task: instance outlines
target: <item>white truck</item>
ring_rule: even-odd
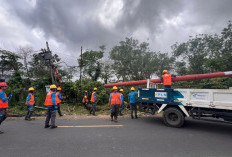
[[[167,89],[145,88],[139,88],[138,93],[138,99],[140,103],[140,111],[149,112],[153,114],[163,112],[163,119],[165,124],[172,127],[181,127],[184,123],[186,117],[191,117],[195,119],[206,119],[210,118],[210,119],[214,118],[221,121],[225,121],[232,122],[232,88],[226,89]]]

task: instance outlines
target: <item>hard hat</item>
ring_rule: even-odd
[[[30,91],[34,91],[34,89],[35,88],[31,87],[27,90]]]
[[[95,90],[97,90],[96,86],[94,89]]]
[[[115,86],[114,85],[113,90],[117,90],[118,88]]]
[[[50,89],[56,89],[57,88],[56,85],[54,85],[54,84],[50,86]]]
[[[131,87],[131,90],[135,90],[135,88],[133,87]]]
[[[59,87],[58,86],[57,90],[61,91],[61,88]]]
[[[85,92],[88,92],[86,89]]]
[[[164,69],[166,70],[163,70],[163,73],[168,73],[168,70]]]
[[[123,92],[125,90],[121,89],[120,88],[120,92]]]
[[[7,84],[4,82],[0,82],[0,87],[7,87]]]
[[[87,98],[87,96],[84,96],[84,98]]]

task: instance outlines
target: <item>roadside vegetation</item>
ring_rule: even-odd
[[[198,74],[232,70],[232,23],[230,20],[227,26],[222,30],[220,34],[200,34],[189,38],[189,40],[182,43],[175,43],[172,47],[172,52],[155,52],[150,50],[148,43],[139,41],[132,38],[126,38],[113,47],[107,52],[105,46],[100,46],[98,50],[88,50],[84,52],[81,59],[77,57],[76,64],[79,66],[66,66],[58,55],[53,52],[53,56],[52,63],[57,67],[60,79],[63,86],[63,95],[66,97],[65,104],[61,106],[63,111],[68,114],[75,114],[88,115],[88,111],[83,108],[81,103],[85,89],[89,91],[89,98],[94,87],[98,87],[98,95],[97,114],[109,114],[108,104],[108,99],[111,89],[105,89],[103,84],[122,81],[140,80],[152,78],[161,76],[163,69],[167,69],[172,73],[177,75]],[[38,53],[34,51],[32,47],[21,47],[14,52],[6,50],[0,49],[0,81],[6,80],[9,87],[6,93],[10,93],[14,94],[10,102],[9,114],[21,114],[26,113],[25,102],[29,87],[35,87],[35,95],[36,105],[43,107],[46,94],[45,86],[52,84],[49,61],[44,60]],[[232,87],[232,78],[216,78],[214,79],[201,80],[175,83],[173,87],[178,88],[212,88],[223,89]],[[129,87],[123,87],[124,91],[125,102],[127,102],[127,95],[129,92]],[[79,70],[80,66],[82,69],[82,80],[78,79]],[[37,109],[35,114],[44,114],[44,110]]]

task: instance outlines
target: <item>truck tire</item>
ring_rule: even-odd
[[[164,111],[163,116],[163,120],[165,124],[166,125],[172,127],[182,127],[184,123],[185,119],[184,115],[183,114],[179,109],[173,107],[169,107],[171,108],[168,108]]]

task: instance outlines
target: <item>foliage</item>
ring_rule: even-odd
[[[158,61],[156,56],[157,54],[149,50],[149,44],[145,42],[141,43],[137,40],[130,38],[126,38],[125,41],[120,41],[118,45],[112,48],[110,52],[110,58],[113,62],[112,67],[114,71],[116,76],[119,80],[122,79],[123,81],[134,80],[140,80],[150,78],[151,76],[154,72],[158,64]]]
[[[94,51],[92,50],[84,52],[82,56],[82,60],[80,59],[78,59],[79,66],[83,68],[83,74],[88,76],[89,77],[94,81],[97,81],[100,76],[101,72],[102,64],[101,65],[100,61],[103,57],[105,48],[103,47],[105,46],[101,46],[100,49],[102,50],[98,51]]]

